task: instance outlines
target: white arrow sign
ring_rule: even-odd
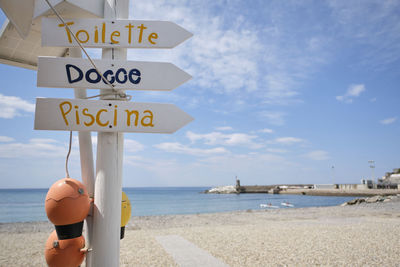
[[[94,100],[68,99],[42,98],[37,98],[36,102],[35,121],[35,130],[42,130],[84,131],[111,132],[130,132],[153,133],[173,133],[193,120],[191,116],[172,104],[150,103],[141,103],[118,101]]]
[[[119,61],[115,60],[93,60],[99,70],[108,81],[113,84],[115,89],[140,90],[172,90],[189,80],[191,76],[171,63],[153,62]],[[38,62],[37,86],[42,87],[80,88],[111,89],[92,66],[89,60],[76,58],[39,57]]]
[[[192,34],[176,24],[168,21],[127,20],[82,19],[68,19],[66,22],[79,41],[86,47],[94,47],[101,48],[110,47],[133,48],[172,48],[176,46],[192,36]],[[52,18],[42,18],[42,46],[51,46],[74,47],[78,45],[71,34],[59,20]]]

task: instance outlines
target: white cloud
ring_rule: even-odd
[[[357,84],[359,85],[354,85],[350,86],[346,94],[349,96],[354,97],[358,97],[364,90],[365,92],[365,86],[362,84]]]
[[[381,124],[386,125],[394,123],[397,119],[397,117],[393,117],[385,119],[384,119],[380,121]]]
[[[201,87],[212,88],[218,88],[218,92],[232,94],[241,93],[240,89],[247,91],[253,91],[257,89],[257,83],[259,72],[257,66],[257,62],[253,59],[260,48],[260,41],[258,40],[256,32],[238,28],[223,30],[222,20],[218,17],[207,21],[208,27],[204,28],[197,28],[197,33],[193,38],[191,52],[191,56],[198,69],[194,71],[197,77],[195,80]],[[203,19],[198,18],[200,23]]]
[[[134,155],[124,155],[123,160],[124,164],[128,164],[134,166],[139,166],[143,167],[144,166],[151,165],[149,161],[145,161],[142,156]],[[153,162],[155,162],[154,159]]]
[[[393,67],[398,61],[400,57],[399,50],[399,28],[398,19],[399,1],[387,0],[378,1],[372,0],[367,0],[359,2],[355,1],[329,0],[327,2],[330,7],[332,16],[335,20],[335,26],[337,34],[336,41],[344,43],[350,42],[359,47],[358,51],[354,50],[354,61],[363,68],[368,67],[381,71]]]
[[[231,131],[234,129],[232,127],[228,126],[224,126],[220,127],[216,127],[215,129],[219,131]]]
[[[274,153],[278,153],[282,154],[287,152],[287,150],[283,149],[272,148],[268,148],[267,151],[267,152]]]
[[[354,98],[357,97],[359,97],[361,93],[365,91],[365,85],[361,84],[353,84],[355,85],[350,85],[348,89],[345,94],[340,96],[336,96],[336,99],[339,101],[346,103],[352,103]]]
[[[174,153],[186,154],[196,156],[207,156],[217,154],[225,154],[229,152],[225,149],[226,148],[220,147],[209,149],[192,148],[176,142],[174,143],[163,143],[155,145],[153,146],[159,149],[167,152]]]
[[[302,83],[307,80],[332,58],[336,58],[337,48],[343,49],[343,44],[351,44],[360,41],[368,46],[377,49],[369,49],[376,57],[363,56],[372,62],[383,49],[382,61],[389,60],[395,62],[400,57],[398,52],[398,29],[396,12],[398,4],[388,1],[381,4],[357,4],[351,1],[331,1],[314,3],[307,20],[303,19],[301,12],[293,14],[292,9],[298,7],[302,9],[308,5],[286,1],[257,1],[250,6],[259,10],[246,9],[244,13],[239,7],[239,1],[230,1],[228,6],[224,1],[194,0],[166,1],[162,0],[150,1],[138,0],[133,2],[130,17],[138,19],[172,20],[190,31],[195,35],[187,41],[170,51],[145,51],[129,50],[131,59],[167,61],[172,62],[193,75],[192,85],[200,85],[198,92],[197,103],[207,103],[209,99],[215,99],[216,95],[223,94],[231,96],[225,102],[231,105],[241,99],[271,104],[285,104],[301,102]],[[355,98],[341,95],[336,98],[350,104]],[[261,14],[265,19],[262,25],[256,24],[253,18]],[[274,123],[281,126],[284,122],[282,116]],[[376,6],[376,12],[371,16],[371,6]],[[388,25],[391,27],[380,27],[380,25]],[[207,98],[203,93],[207,91]]]
[[[284,72],[272,72],[268,74],[264,77],[265,83],[268,86],[265,92],[264,97],[265,98],[264,103],[271,104],[286,104],[290,103],[292,98],[296,97],[299,93],[293,89],[296,83],[292,77],[288,73]]]
[[[61,144],[57,141],[52,139],[32,139],[27,143],[20,143],[16,142],[3,144],[0,144],[0,158],[16,158],[35,157],[33,158],[42,157],[50,158],[59,157],[65,157],[67,153],[67,149],[65,145]]]
[[[286,115],[285,113],[276,111],[263,111],[258,114],[261,116],[261,117],[266,119],[267,121],[268,122],[273,125],[281,126],[285,124],[285,122],[284,118]]]
[[[51,144],[58,143],[58,141],[53,139],[37,138],[33,138],[29,140],[31,142],[29,143],[40,144],[48,144],[46,143]]]
[[[293,137],[281,137],[273,140],[272,143],[280,144],[285,145],[291,145],[295,144],[304,143],[305,141],[304,139]]]
[[[192,142],[202,140],[208,145],[213,145],[236,146],[243,146],[254,149],[261,148],[263,145],[254,141],[258,136],[240,133],[226,134],[219,132],[213,132],[205,134],[198,134],[188,131],[185,136]]]
[[[275,132],[271,129],[266,128],[264,129],[259,130],[259,132],[264,133],[271,133]]]
[[[29,103],[30,102],[24,100],[19,97],[13,96],[7,96],[0,94],[0,118],[9,119],[13,118],[17,116],[21,116],[23,112],[27,112],[31,113],[35,111],[35,104]]]
[[[148,158],[136,155],[125,155],[123,159],[124,163],[124,164],[131,165],[136,167],[145,169],[149,171],[160,173],[162,175],[164,171],[164,175],[163,178],[165,178],[165,173],[172,173],[175,168],[175,171],[181,167],[182,167],[177,160],[173,159],[160,159],[154,160],[154,158]]]
[[[128,52],[130,57],[141,60],[171,61],[193,75],[193,80],[189,83],[200,85],[202,92],[207,90],[210,94],[225,94],[233,98],[226,101],[230,104],[235,103],[237,99],[251,99],[262,103],[286,105],[290,103],[299,102],[301,83],[306,80],[316,71],[321,64],[325,64],[327,39],[319,33],[309,32],[305,34],[292,28],[293,14],[287,10],[286,3],[276,2],[262,3],[255,12],[269,18],[261,27],[251,18],[252,14],[243,15],[237,1],[232,2],[228,5],[221,1],[200,0],[164,1],[148,1],[138,0],[133,3],[131,17],[142,19],[171,20],[186,28],[194,34],[192,38],[168,52],[142,51],[138,53],[132,50]],[[307,29],[316,28],[313,21],[310,25],[304,25]],[[237,6],[232,10],[225,10],[230,6]],[[298,24],[309,23],[308,21],[302,20]],[[257,94],[248,94],[253,92]]]
[[[225,165],[226,167],[230,166],[230,168],[240,166],[245,167],[242,165],[252,165],[253,167],[258,164],[262,165],[276,163],[282,163],[286,160],[282,157],[277,155],[269,154],[247,153],[249,154],[233,154],[228,157],[224,156],[218,156],[218,155],[205,158],[200,161],[205,162],[211,165],[221,166]]]
[[[138,152],[144,150],[144,145],[134,140],[130,139],[124,139],[124,150],[127,152]]]
[[[203,88],[213,89],[215,93],[232,94],[230,93],[243,94],[242,90],[247,91],[253,91],[257,89],[257,81],[259,73],[256,60],[257,54],[261,47],[261,44],[256,30],[249,30],[239,22],[231,24],[227,27],[226,22],[224,17],[217,14],[212,14],[210,9],[203,9],[200,13],[196,2],[186,1],[179,4],[166,1],[136,1],[131,11],[136,19],[140,18],[147,19],[152,18],[158,20],[169,20],[177,23],[195,35],[183,44],[169,52],[155,53],[154,52],[148,53],[145,51],[139,55],[133,51],[131,53],[137,58],[142,56],[151,57],[157,57],[157,60],[167,61],[171,61],[182,67],[188,72],[192,74],[195,78],[190,82],[201,86]],[[207,25],[207,27],[202,27],[198,25]],[[238,22],[242,18],[237,18]]]
[[[328,160],[330,157],[329,158],[329,153],[325,151],[321,150],[314,150],[316,151],[312,151],[306,154],[304,154],[304,157],[314,160],[320,161],[324,160]]]
[[[0,142],[7,143],[5,142],[10,142],[14,141],[14,138],[5,136],[0,136]]]

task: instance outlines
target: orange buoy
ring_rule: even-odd
[[[85,245],[85,240],[83,236],[71,239],[63,240],[59,240],[55,230],[50,235],[46,242],[45,247],[45,258],[47,263],[49,267],[76,267],[80,266],[84,259],[85,254],[82,250]]]
[[[50,188],[46,196],[45,207],[46,213],[50,221],[55,225],[59,239],[65,239],[79,237],[82,233],[83,221],[88,215],[90,208],[90,198],[84,185],[80,182],[74,179],[68,178],[64,178],[54,183]]]
[[[50,188],[46,196],[45,207],[46,213],[50,221],[55,225],[68,225],[83,221],[88,215],[90,207],[90,198],[84,185],[80,182],[74,179],[68,178],[64,178],[54,183]]]

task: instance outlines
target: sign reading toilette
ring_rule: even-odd
[[[107,47],[134,48],[173,48],[192,36],[192,34],[176,24],[168,21],[127,20],[84,19],[70,19],[65,22],[77,38],[85,47],[92,47],[103,48]],[[71,34],[66,28],[64,24],[60,23],[58,19],[54,18],[42,18],[42,46],[51,46],[74,47],[78,45]]]

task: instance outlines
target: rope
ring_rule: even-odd
[[[69,157],[71,152],[72,142],[72,131],[70,131],[69,145],[69,149],[66,157],[65,170],[66,168],[66,178],[70,178],[69,172],[68,169],[68,165]]]
[[[113,96],[117,95],[124,99],[124,100],[129,101],[133,98],[132,97],[131,95],[128,95],[124,93],[110,93],[106,94],[100,94],[92,96],[85,97],[84,99],[89,99],[99,97],[113,95]]]

